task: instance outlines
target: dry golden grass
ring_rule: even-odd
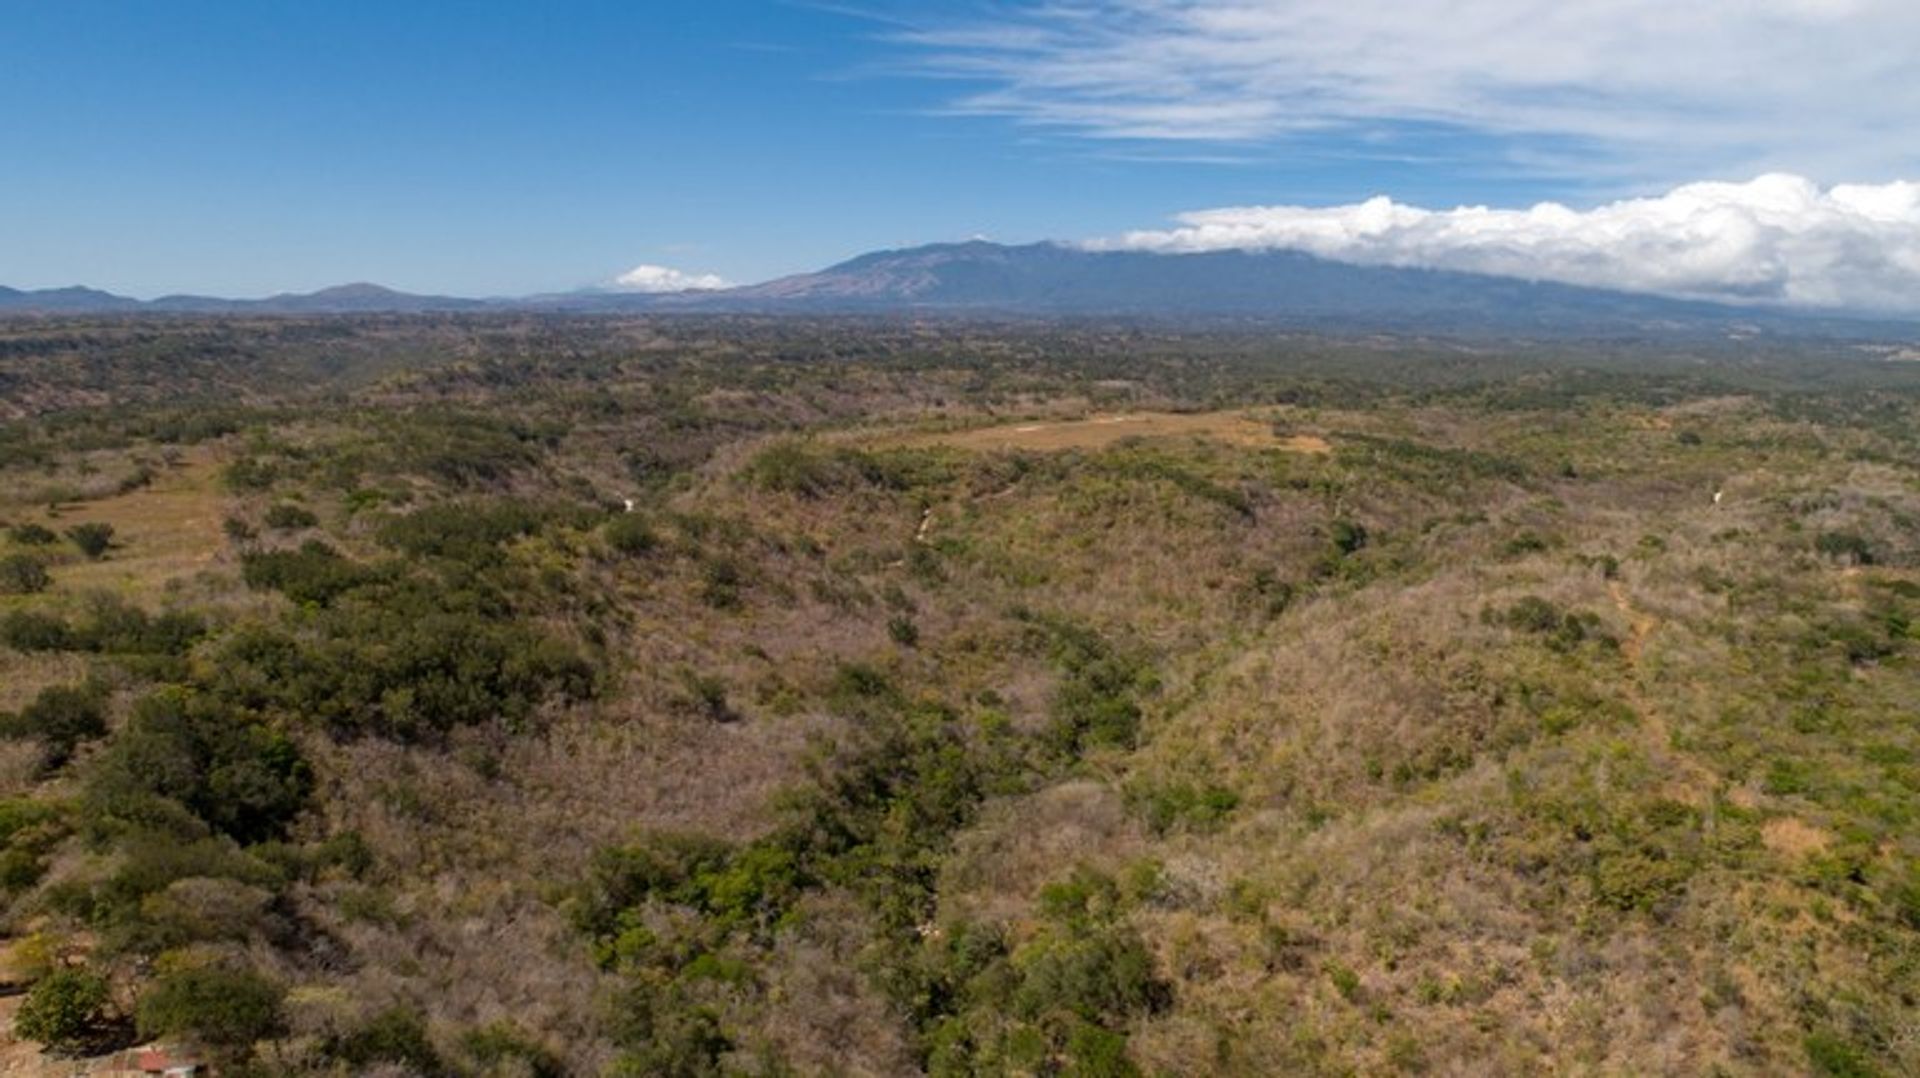
[[[1034,893],[1078,863],[1113,874],[1146,850],[1138,821],[1128,813],[1115,792],[1099,782],[1069,781],[1020,799],[990,806],[982,821],[960,837],[944,871],[942,893],[948,897],[945,916],[1006,922],[1028,915]]]
[[[172,582],[187,580],[212,566],[225,547],[222,524],[228,501],[216,482],[218,471],[212,451],[203,447],[184,455],[177,465],[161,471],[148,486],[127,493],[52,509],[45,507],[18,517],[58,531],[80,522],[103,522],[114,527],[113,548],[98,562],[74,558],[53,568],[54,588],[58,592],[107,591],[129,596],[156,594]]]
[[[1832,842],[1832,836],[1825,831],[1795,817],[1778,817],[1767,822],[1762,829],[1762,838],[1770,850],[1793,859],[1804,858],[1824,851]]]
[[[83,657],[69,653],[48,653],[22,654],[0,647],[0,712],[16,711],[28,703],[43,689],[49,686],[75,683],[84,679],[89,665]]]
[[[1234,410],[1208,413],[1137,413],[1095,416],[1073,421],[1025,422],[909,438],[909,444],[945,446],[971,450],[1024,450],[1049,451],[1104,448],[1129,438],[1195,437],[1255,448],[1276,448],[1300,453],[1325,454],[1332,450],[1325,438],[1308,434],[1282,436],[1274,430],[1273,424]]]

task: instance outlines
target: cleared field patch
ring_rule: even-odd
[[[1332,446],[1323,438],[1308,434],[1280,435],[1270,423],[1240,412],[1225,411],[1205,413],[1134,413],[1098,416],[1078,420],[1016,423],[911,438],[913,444],[945,446],[980,451],[1018,449],[1044,451],[1103,448],[1130,438],[1195,437],[1255,448],[1272,448],[1315,455],[1330,452]]]
[[[1766,822],[1762,830],[1762,838],[1767,847],[1777,853],[1790,858],[1799,859],[1823,852],[1832,843],[1832,835],[1795,817],[1778,817]]]
[[[58,533],[81,522],[100,522],[113,526],[113,545],[99,561],[80,558],[64,540],[57,549],[63,555],[52,571],[54,591],[105,590],[132,596],[163,588],[169,581],[193,576],[213,562],[225,545],[222,524],[226,500],[217,483],[217,469],[210,453],[202,450],[159,472],[148,486],[119,495],[13,515],[12,520],[36,522]]]

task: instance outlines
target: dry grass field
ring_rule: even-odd
[[[1330,453],[1331,447],[1325,438],[1310,434],[1279,434],[1274,422],[1236,411],[1192,414],[1144,413],[1093,416],[1076,420],[1013,423],[910,438],[906,444],[937,445],[977,451],[996,450],[1028,450],[1042,452],[1072,449],[1102,449],[1128,439],[1196,438],[1252,448],[1274,448],[1303,453]]]
[[[44,505],[16,505],[2,512],[12,524],[35,523],[57,532],[79,522],[102,522],[114,528],[113,544],[107,556],[95,560],[76,557],[61,564],[55,575],[56,591],[74,593],[103,590],[133,596],[157,596],[207,570],[225,551],[221,526],[231,499],[219,488],[219,465],[210,447],[200,447],[157,466],[150,482],[130,491]]]

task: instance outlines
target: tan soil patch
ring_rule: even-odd
[[[1197,437],[1255,448],[1275,448],[1298,453],[1323,454],[1332,451],[1326,439],[1313,435],[1280,436],[1269,423],[1235,411],[1192,414],[1140,413],[1100,416],[1070,421],[1017,423],[913,438],[915,444],[947,446],[980,451],[1018,449],[1043,451],[1104,448],[1128,438]]]
[[[1766,822],[1762,829],[1762,838],[1767,847],[1775,852],[1789,857],[1800,858],[1816,854],[1824,850],[1831,843],[1831,836],[1825,831],[1794,817],[1778,817]]]
[[[1657,619],[1636,609],[1632,604],[1622,584],[1618,581],[1609,581],[1607,585],[1608,594],[1619,613],[1628,619],[1630,627],[1628,638],[1622,643],[1621,650],[1629,664],[1637,668],[1647,640],[1657,627]]]

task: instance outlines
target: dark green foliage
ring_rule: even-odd
[[[723,1074],[721,1058],[734,1047],[712,1009],[683,1000],[678,990],[642,984],[623,992],[612,1004],[612,1023],[616,1040],[625,1050],[610,1072],[621,1078],[706,1078]]]
[[[930,915],[938,853],[952,834],[967,823],[995,777],[997,747],[968,745],[957,716],[940,709],[902,707],[883,676],[865,667],[842,668],[842,693],[855,703],[856,736],[817,770],[817,787],[794,795],[786,805],[787,823],[766,838],[735,847],[698,838],[663,836],[637,846],[605,851],[571,904],[574,923],[590,939],[598,961],[640,977],[622,1012],[638,1031],[622,1039],[637,1046],[630,1060],[663,1067],[701,1066],[727,1042],[698,1000],[708,981],[733,982],[743,976],[719,956],[730,941],[767,941],[788,919],[803,893],[822,886],[845,887],[864,898],[888,933],[905,938]],[[697,912],[697,931],[659,935],[644,911],[665,906]]]
[[[0,851],[0,891],[8,895],[16,895],[33,887],[44,878],[47,868],[43,857],[28,849],[10,848]]]
[[[635,909],[653,901],[694,908],[713,921],[722,934],[733,927],[768,926],[783,916],[791,903],[809,883],[794,852],[774,839],[735,848],[693,836],[663,835],[638,846],[605,850],[597,855],[588,881],[572,904],[575,927],[595,939],[595,953],[604,966],[658,963],[664,956],[652,934],[629,919]]]
[[[550,699],[584,699],[594,692],[594,669],[569,646],[526,623],[492,613],[480,597],[412,583],[371,591],[318,613],[300,634],[261,629],[236,636],[227,651],[229,691],[320,725],[339,735],[371,734],[403,741],[428,739],[458,727],[498,721],[512,727],[525,722],[537,706]]]
[[[871,715],[876,709],[897,707],[901,703],[899,692],[885,672],[874,666],[864,663],[839,663],[826,694],[828,705],[841,713]]]
[[[1822,532],[1816,538],[1814,544],[1816,551],[1825,556],[1845,560],[1855,564],[1870,565],[1876,561],[1873,544],[1866,538],[1854,532]]]
[[[1129,798],[1155,833],[1164,834],[1177,828],[1203,832],[1216,828],[1239,806],[1240,797],[1231,790],[1217,785],[1174,782],[1163,785],[1138,784],[1129,791]]]
[[[342,1061],[363,1072],[382,1064],[397,1066],[421,1078],[431,1078],[452,1073],[430,1041],[424,1020],[413,1010],[398,1007],[380,1011],[364,1024],[350,1032],[329,1037],[323,1050],[328,1058]]]
[[[1673,858],[1658,846],[1603,853],[1595,864],[1593,882],[1595,896],[1603,903],[1622,911],[1650,911],[1682,890],[1694,871],[1693,866],[1685,861]]]
[[[43,690],[16,716],[0,719],[0,736],[39,740],[44,747],[48,766],[57,768],[68,761],[79,744],[103,736],[107,733],[104,690],[95,685],[78,686],[51,686]]]
[[[850,477],[831,454],[801,442],[783,441],[764,449],[749,462],[743,474],[763,489],[805,496],[819,496],[842,484]]]
[[[1272,567],[1262,566],[1254,571],[1245,588],[1245,592],[1261,613],[1270,618],[1281,616],[1292,604],[1295,597],[1295,588]]]
[[[59,538],[54,531],[39,524],[30,521],[10,526],[8,533],[13,542],[26,546],[44,546],[54,544]]]
[[[1562,621],[1562,612],[1549,601],[1537,596],[1526,596],[1516,602],[1498,617],[1498,621],[1515,630],[1534,633],[1551,633],[1558,629]]]
[[[72,631],[72,639],[84,650],[109,655],[179,656],[188,652],[209,630],[205,617],[190,611],[166,611],[152,616],[140,608],[113,598],[98,598],[89,604],[85,619]]]
[[[180,807],[167,802],[175,815],[169,827],[154,819],[152,830],[125,830],[113,845],[118,855],[110,873],[99,879],[66,879],[50,886],[46,893],[47,908],[83,922],[99,933],[102,953],[152,956],[200,940],[240,940],[261,928],[258,905],[245,896],[259,896],[286,882],[273,868],[239,850],[228,838],[191,838],[196,822]],[[241,900],[237,903],[221,901],[224,911],[205,904],[209,887]],[[166,896],[170,887],[186,881],[199,888],[187,897]]]
[[[244,555],[242,563],[243,577],[250,588],[278,590],[296,602],[326,605],[341,595],[369,581],[373,575],[369,570],[343,557],[322,541],[313,538],[296,550],[252,551]]]
[[[44,802],[24,799],[0,799],[0,844],[8,844],[24,833],[42,826],[56,819],[59,814],[54,807]]]
[[[719,557],[707,560],[703,563],[700,596],[703,602],[717,610],[737,610],[742,604],[742,591],[746,575],[739,563],[728,557]]]
[[[1072,1030],[1065,1050],[1069,1061],[1060,1073],[1071,1078],[1133,1078],[1141,1072],[1126,1055],[1127,1038],[1122,1034],[1091,1024],[1082,1024]]]
[[[1337,962],[1329,962],[1324,969],[1328,979],[1340,997],[1350,1003],[1359,1001],[1362,986],[1359,974],[1349,967]]]
[[[239,493],[249,493],[269,489],[280,476],[280,469],[272,462],[248,456],[236,459],[227,465],[224,471],[224,480],[229,489]]]
[[[1508,557],[1517,557],[1545,551],[1550,547],[1549,541],[1534,532],[1526,531],[1508,540],[1502,547],[1503,554]]]
[[[725,865],[729,852],[726,844],[691,835],[661,835],[641,845],[602,850],[596,855],[588,877],[572,901],[572,918],[577,929],[592,937],[610,937],[620,931],[622,914],[653,898],[690,905],[700,902],[700,890],[689,888],[693,880],[707,877]],[[601,954],[603,964],[610,964],[616,956],[611,950]]]
[[[693,711],[715,721],[726,722],[735,721],[740,717],[729,704],[726,683],[719,678],[709,675],[703,675],[690,670],[682,670],[680,680],[688,695],[688,703]]]
[[[144,698],[136,706],[126,729],[109,745],[89,785],[88,798],[100,818],[142,827],[169,818],[167,804],[177,805],[213,829],[244,843],[279,837],[304,805],[312,783],[310,769],[292,740],[207,694],[170,688]]]
[[[953,472],[945,459],[929,451],[904,449],[874,450],[851,447],[826,447],[816,443],[790,440],[775,443],[756,454],[743,469],[743,476],[761,489],[811,498],[865,488],[901,492],[933,486],[950,481]]]
[[[1814,1073],[1832,1078],[1878,1078],[1881,1072],[1871,1064],[1867,1055],[1842,1037],[1830,1032],[1821,1031],[1808,1034],[1804,1041],[1808,1061]]]
[[[395,466],[401,470],[430,477],[468,491],[492,487],[537,462],[539,446],[552,444],[560,431],[515,417],[439,408],[422,408],[395,417],[386,434]]]
[[[46,856],[67,833],[63,812],[45,802],[22,799],[0,800],[0,890],[8,894],[17,894],[39,883],[46,871]]]
[[[237,698],[317,722],[337,735],[372,734],[411,742],[438,736],[456,727],[496,721],[517,729],[548,699],[582,699],[594,692],[594,669],[574,649],[515,614],[508,598],[526,586],[504,563],[503,545],[553,524],[586,527],[598,518],[596,511],[504,499],[443,504],[390,520],[380,530],[381,541],[403,552],[415,567],[394,560],[368,567],[349,561],[315,540],[292,552],[255,552],[246,556],[243,569],[250,585],[280,589],[290,597],[319,607],[294,632],[260,627],[232,638],[220,685]]]
[[[1822,621],[1813,626],[1807,641],[1812,649],[1837,648],[1851,664],[1860,665],[1887,658],[1897,653],[1903,645],[1906,635],[1905,627],[1898,618],[1876,622],[1858,618],[1840,617]]]
[[[1254,515],[1253,504],[1244,492],[1211,480],[1173,458],[1145,448],[1125,448],[1100,458],[1097,465],[1100,471],[1128,480],[1164,482],[1193,498],[1221,506],[1244,518],[1251,519]]]
[[[39,558],[29,554],[20,553],[0,557],[0,594],[24,595],[43,591],[51,584],[51,578],[43,561]]]
[[[1369,533],[1363,524],[1346,518],[1340,518],[1333,521],[1330,527],[1329,540],[1333,550],[1343,557],[1355,554],[1367,545],[1369,538]]]
[[[1048,737],[1057,751],[1070,759],[1094,747],[1133,748],[1136,742],[1142,714],[1138,699],[1155,685],[1150,669],[1137,658],[1126,656],[1092,630],[1062,622],[1047,624],[1050,657],[1063,675],[1052,700]]]
[[[217,1049],[242,1050],[260,1040],[280,1034],[284,1028],[282,1005],[284,993],[280,986],[249,970],[224,968],[215,966],[161,974],[140,998],[136,1010],[137,1025],[142,1037],[185,1037]]]
[[[1590,612],[1567,612],[1542,597],[1529,595],[1523,597],[1504,610],[1496,610],[1490,607],[1483,611],[1482,620],[1488,624],[1498,625],[1543,638],[1547,645],[1557,651],[1571,651],[1590,639],[1610,644],[1614,642],[1606,634],[1598,616]]]
[[[502,547],[516,539],[534,534],[551,525],[588,527],[599,514],[590,509],[535,503],[517,499],[496,498],[436,504],[387,521],[378,532],[382,544],[416,558],[437,558],[478,566],[496,564],[502,557]]]
[[[1132,1014],[1145,1013],[1164,1005],[1166,988],[1155,977],[1153,959],[1136,933],[1124,929],[1104,927],[1044,939],[1016,954],[1016,964],[1022,971],[1022,982],[1012,998],[1014,1012],[1034,1021],[1056,1020],[1064,1014],[1097,1024],[1121,1024]]]
[[[318,518],[312,511],[302,506],[289,503],[276,503],[268,508],[264,515],[264,521],[268,527],[278,530],[294,530],[315,527],[319,523]]]
[[[602,534],[610,549],[627,557],[639,557],[651,553],[658,545],[658,537],[644,516],[634,513],[622,513],[611,518],[602,529]]]
[[[937,1075],[981,1075],[1031,1069],[1059,1059],[1060,1073],[1122,1075],[1137,1073],[1126,1055],[1126,1026],[1135,1018],[1162,1010],[1171,1002],[1170,991],[1140,936],[1120,919],[1126,903],[1113,879],[1080,868],[1070,876],[1043,889],[1039,902],[1048,921],[1031,941],[1010,951],[1000,932],[966,924],[952,926],[946,938],[929,948],[912,988],[918,1020],[923,1030],[928,1072]]]
[[[21,651],[80,651],[116,656],[177,656],[185,654],[209,629],[204,618],[191,612],[174,611],[153,615],[113,597],[101,597],[90,603],[84,620],[72,625],[53,615],[27,610],[12,611],[0,620],[0,642]]]
[[[54,1054],[75,1054],[87,1049],[99,1035],[109,1018],[111,1002],[108,984],[102,976],[86,969],[70,968],[56,971],[36,982],[26,995],[14,1019],[14,1030],[19,1036],[42,1043]]]
[[[104,555],[111,546],[115,528],[110,524],[99,522],[81,522],[65,529],[65,535],[89,559],[98,559]]]
[[[530,1078],[563,1078],[567,1072],[565,1066],[552,1050],[532,1036],[504,1022],[497,1022],[468,1032],[460,1040],[467,1055],[490,1073],[523,1074]]]

